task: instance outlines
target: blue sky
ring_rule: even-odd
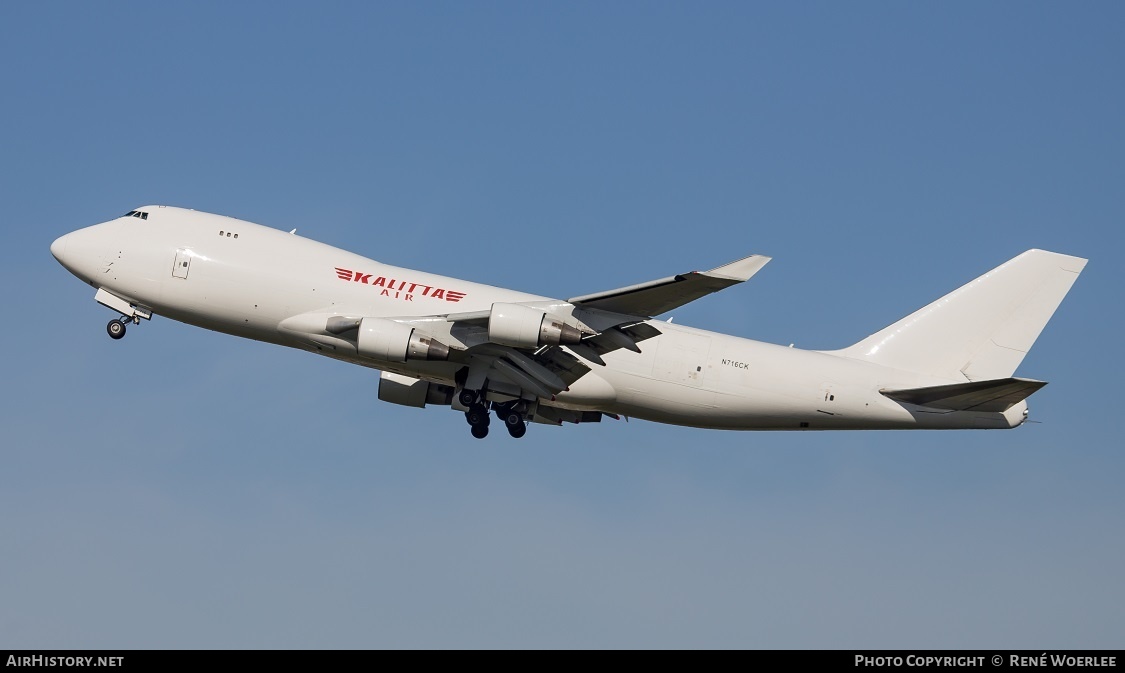
[[[1042,648],[1120,647],[1125,626],[1123,460],[1119,434],[1125,193],[1125,49],[1121,3],[213,3],[7,3],[0,4],[0,148],[8,309],[0,425],[0,647],[931,647]],[[553,296],[575,296],[764,253],[775,260],[750,282],[673,312],[676,322],[809,349],[845,347],[1031,246],[1090,257],[1091,262],[1017,373],[1052,382],[1030,400],[1034,424],[1009,432],[724,433],[625,421],[556,429],[533,425],[525,439],[471,440],[460,414],[380,404],[373,372],[305,354],[202,331],[159,318],[113,343],[103,332],[111,313],[48,255],[54,237],[153,202],[237,215],[397,264]]]

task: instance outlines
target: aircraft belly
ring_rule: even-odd
[[[558,401],[566,405],[573,405],[591,408],[603,408],[614,403],[617,398],[617,392],[613,386],[595,372],[588,372],[580,378],[569,384],[568,390],[557,395]]]
[[[619,371],[603,372],[619,393],[612,411],[647,420],[710,428],[756,430],[875,429],[918,427],[919,418],[878,393],[880,376],[889,375],[880,369],[822,353],[799,350],[694,330],[688,339],[683,339],[666,326],[661,326],[667,331],[655,340],[662,342],[650,374]],[[690,376],[698,366],[699,379]]]

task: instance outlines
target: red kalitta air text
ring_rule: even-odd
[[[336,267],[335,271],[341,280],[360,283],[374,287],[382,288],[380,295],[413,302],[415,295],[436,299],[442,299],[452,302],[458,302],[464,297],[465,293],[403,280],[391,279],[381,276],[372,279],[373,274],[365,274],[355,271]]]

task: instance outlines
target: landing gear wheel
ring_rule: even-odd
[[[459,394],[458,399],[463,406],[470,407],[476,402],[477,396],[475,392],[467,389],[462,389]]]
[[[471,428],[471,432],[472,436],[478,439],[482,439],[486,437],[489,430],[487,425],[473,425]]]
[[[522,421],[515,425],[506,425],[508,431],[511,437],[518,439],[526,435],[527,427]]]
[[[477,404],[472,404],[466,414],[466,419],[469,424],[475,427],[479,426],[486,427],[490,424],[490,419],[487,408],[483,405]]]
[[[107,332],[112,339],[118,340],[124,337],[126,333],[126,326],[124,322],[118,319],[110,321],[107,325]]]
[[[503,417],[506,426],[510,429],[523,424],[523,420],[521,415],[515,412],[508,412]]]

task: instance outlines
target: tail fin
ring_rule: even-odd
[[[900,369],[948,378],[975,381],[1010,378],[1085,266],[1086,259],[1040,250],[1029,250],[886,328],[835,354]]]

